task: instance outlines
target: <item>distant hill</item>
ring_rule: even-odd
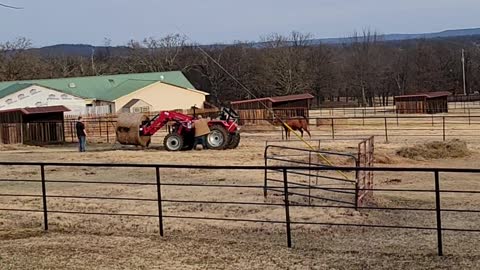
[[[106,55],[110,54],[111,56],[122,55],[127,54],[128,48],[124,46],[109,47],[101,46],[95,46],[83,44],[59,44],[57,45],[49,46],[37,48],[31,50],[38,53],[43,56],[78,56],[89,57],[93,54],[98,55]]]
[[[123,55],[128,52],[128,48],[124,46],[109,47],[101,46],[95,46],[83,44],[60,44],[56,45],[32,49],[32,50],[43,56],[79,56],[88,57],[95,53],[95,55],[106,55],[110,54],[112,56]],[[480,28],[474,28],[470,29],[465,29],[449,30],[433,33],[411,34],[387,34],[380,37],[387,42],[395,42],[408,40],[421,39],[455,38],[464,37],[480,37]],[[311,40],[311,45],[324,44],[337,44],[350,43],[352,38],[345,37],[343,38],[329,38],[315,39]],[[257,43],[257,47],[261,47],[263,43]],[[205,45],[205,47],[212,46],[212,45]],[[214,45],[222,47],[223,45]]]
[[[439,32],[432,33],[410,34],[392,34],[380,35],[384,41],[399,41],[419,39],[427,39],[446,38],[463,37],[476,36],[480,36],[480,28],[474,28],[468,29],[447,30]],[[332,38],[316,39],[312,40],[312,44],[334,44],[349,43],[351,38],[346,37],[344,38]]]

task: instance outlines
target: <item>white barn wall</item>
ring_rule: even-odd
[[[72,111],[68,114],[81,114],[85,112],[86,102],[84,99],[70,95],[44,87],[34,85],[4,97],[0,99],[0,110],[30,107],[41,107],[48,106],[63,105]]]
[[[63,105],[72,111],[65,113],[71,115],[96,114],[101,114],[112,113],[111,109],[110,102],[100,102],[89,99],[85,99],[40,86],[32,85],[0,99],[0,110],[30,107],[38,107]],[[122,107],[132,99],[138,99],[151,105],[150,110],[153,111],[183,109],[190,109],[194,104],[201,109],[206,98],[206,94],[200,91],[183,88],[159,82],[157,82],[148,86],[121,97],[114,101],[115,110],[120,111]],[[86,104],[92,104],[93,106],[87,108]]]

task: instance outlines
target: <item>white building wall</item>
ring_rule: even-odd
[[[12,109],[30,107],[40,107],[49,106],[62,105],[70,109],[69,114],[81,114],[85,112],[86,108],[86,102],[84,99],[46,88],[44,87],[33,85],[10,95],[4,97],[0,99],[0,110]]]

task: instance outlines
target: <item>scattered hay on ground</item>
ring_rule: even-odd
[[[470,153],[466,142],[457,139],[453,139],[445,142],[436,141],[423,144],[419,144],[409,147],[405,147],[401,148],[397,151],[397,155],[407,158],[417,160],[441,159],[446,158],[458,158],[468,156]]]
[[[397,163],[397,159],[396,161],[395,158],[390,155],[386,153],[375,153],[374,158],[374,162],[380,164],[393,164]]]
[[[38,146],[34,146],[21,144],[1,144],[0,142],[0,151],[7,151],[24,150],[29,150],[36,149],[40,148]]]

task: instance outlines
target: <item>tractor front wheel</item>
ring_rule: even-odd
[[[210,132],[207,136],[207,145],[209,149],[220,150],[225,149],[228,144],[230,141],[230,136],[227,131],[223,126],[219,125],[214,125],[210,128]]]
[[[164,140],[164,146],[167,151],[178,151],[182,150],[184,143],[183,137],[177,134],[173,133],[171,133],[166,136]]]

